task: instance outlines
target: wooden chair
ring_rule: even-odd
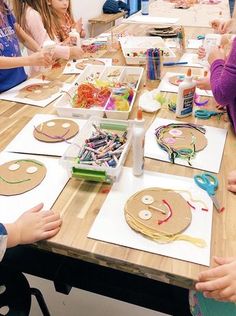
[[[41,310],[43,316],[50,316],[50,314],[42,294],[39,290],[35,288],[31,288],[25,276],[20,272],[7,267],[7,266],[0,265],[0,315],[15,316],[29,316],[31,305],[31,299],[32,295],[35,296]]]

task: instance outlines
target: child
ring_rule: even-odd
[[[54,25],[55,21],[54,21],[48,5],[47,0],[26,0],[22,1],[16,0],[12,0],[13,8],[18,22],[21,26],[38,44],[41,48],[45,41],[50,39],[55,41],[59,44],[56,47],[54,54],[54,57],[58,58],[69,59],[73,59],[82,58],[83,52],[80,48],[76,46],[72,47],[59,45],[60,44],[56,36],[56,29]],[[29,51],[29,55],[33,52]]]
[[[236,88],[235,90],[236,82],[236,38],[233,38],[231,49],[227,58],[226,58],[224,50],[222,48],[216,47],[212,48],[210,52],[208,57],[208,61],[210,65],[210,85],[215,99],[217,103],[221,105],[226,107],[230,120],[233,126],[235,133],[236,131]],[[201,80],[197,84],[198,87],[205,89],[209,82],[205,82],[205,86]]]
[[[0,224],[0,261],[1,261],[6,249],[12,247],[22,244],[26,244],[33,243],[40,240],[51,238],[59,232],[62,221],[59,216],[52,211],[42,211],[43,205],[42,203],[29,210],[22,214],[14,223],[8,224]]]
[[[42,66],[48,66],[53,62],[49,56],[45,56],[42,52],[35,53],[28,57],[22,57],[20,51],[19,45],[18,38],[27,46],[33,51],[41,50],[37,43],[28,36],[20,27],[15,21],[14,17],[7,6],[3,0],[0,0],[0,93],[9,89],[19,84],[27,79],[23,66],[31,66],[35,65]]]
[[[69,0],[51,0],[48,2],[51,9],[52,14],[54,18],[55,28],[56,28],[56,32],[58,39],[62,42],[67,41],[69,37],[69,33],[73,27],[74,28],[75,28],[80,35],[80,37],[84,38],[86,34],[83,28],[82,22],[82,18],[81,18],[76,22],[74,21],[72,13],[71,5],[71,1]]]

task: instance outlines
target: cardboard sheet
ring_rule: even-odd
[[[62,90],[66,90],[71,86],[68,84],[62,84],[60,88],[58,88],[58,91],[52,94],[50,92],[48,96],[44,97],[46,98],[43,97],[39,100],[32,99],[29,97],[24,97],[20,95],[19,94],[21,89],[24,89],[25,87],[37,84],[48,83],[48,81],[44,81],[40,79],[30,79],[22,83],[7,91],[0,94],[0,99],[15,102],[32,105],[40,107],[45,107],[55,100],[59,97],[61,96],[61,92]],[[44,93],[46,92],[42,92],[39,88],[39,95],[40,97],[46,94]]]
[[[59,164],[59,160],[54,158],[42,157],[43,156],[38,157],[27,155],[2,152],[0,155],[0,165],[12,160],[21,159],[36,159],[40,162],[44,164],[47,170],[46,176],[43,180],[38,186],[31,190],[22,194],[17,195],[13,196],[4,196],[0,195],[0,222],[5,223],[10,223],[14,221],[25,211],[33,207],[42,202],[44,203],[44,209],[46,210],[50,209],[53,205],[66,184],[69,178],[66,170]]]
[[[223,155],[224,147],[226,139],[227,131],[226,129],[217,128],[208,126],[203,126],[206,130],[206,136],[208,143],[206,147],[201,151],[197,152],[195,157],[191,161],[192,166],[189,166],[188,161],[180,158],[175,159],[175,163],[181,165],[211,172],[218,173],[220,169],[221,162]],[[156,118],[151,125],[147,131],[145,137],[145,156],[150,158],[163,161],[170,162],[168,156],[167,152],[162,149],[157,143],[155,133],[155,129],[160,126],[165,125],[172,123],[176,123],[177,121],[170,120],[161,118]],[[182,120],[177,123],[184,123]],[[208,158],[211,157],[211,159]]]
[[[200,264],[209,266],[210,262],[211,229],[212,227],[212,202],[207,193],[196,186],[192,178],[180,177],[173,175],[157,173],[145,171],[141,177],[137,177],[133,176],[131,168],[124,167],[118,182],[114,184],[97,216],[87,237],[95,239],[149,252]],[[202,211],[199,203],[196,210],[192,210],[192,221],[190,225],[184,232],[184,234],[201,238],[206,242],[207,246],[203,248],[198,247],[191,243],[184,241],[177,241],[167,244],[161,244],[151,240],[133,230],[126,222],[124,214],[124,207],[127,200],[135,193],[145,188],[151,187],[157,187],[175,189],[183,189],[191,192],[193,197],[201,200],[205,202],[208,208],[208,212]],[[185,199],[189,200],[188,194],[182,192],[181,194]]]
[[[62,156],[65,152],[68,147],[73,141],[74,137],[68,140],[68,142],[50,143],[42,142],[36,139],[33,134],[35,127],[42,123],[52,119],[56,119],[56,118],[60,119],[62,118],[55,115],[37,114],[32,119],[19,133],[11,142],[5,149],[6,151],[13,152],[35,154],[41,155],[58,156]],[[87,121],[80,119],[70,119],[75,122],[79,125],[79,129],[80,131],[86,122]]]

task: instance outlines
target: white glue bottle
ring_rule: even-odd
[[[46,55],[48,54],[51,58],[53,55],[55,50],[56,44],[55,42],[51,40],[48,40],[44,42],[42,46],[43,53]],[[42,73],[51,69],[51,65],[50,67],[41,67],[41,71]]]
[[[77,47],[81,48],[81,44],[80,35],[75,28],[72,28],[70,33],[69,34],[70,41],[72,46],[79,46]]]
[[[191,73],[191,69],[189,68],[185,77],[184,81],[179,84],[178,91],[176,107],[176,117],[180,117],[178,118],[185,117],[191,115],[192,115],[193,110],[194,96],[196,87],[196,83],[192,78]]]
[[[133,141],[132,145],[133,157],[133,174],[136,176],[140,176],[143,174],[144,164],[144,147],[145,135],[144,122],[145,122],[142,116],[142,111],[140,108],[137,113],[137,117],[134,121],[133,132]]]

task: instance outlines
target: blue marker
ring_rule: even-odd
[[[169,66],[182,65],[186,65],[189,63],[187,62],[166,62],[162,64],[164,65],[162,66]]]

